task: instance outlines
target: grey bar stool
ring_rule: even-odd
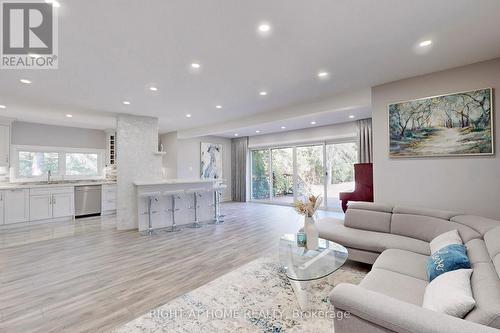
[[[153,215],[158,213],[159,212],[155,211],[152,210],[152,206],[154,202],[158,202],[159,200],[160,193],[158,192],[153,192],[149,193],[143,193],[139,196],[142,198],[146,198],[147,202],[147,211],[142,214],[147,215],[148,215],[148,229],[144,231],[141,232],[141,235],[146,235],[150,236],[158,234],[157,233],[157,231],[153,229],[152,223],[152,219]]]
[[[193,206],[188,207],[191,209],[194,209],[194,219],[193,223],[190,224],[185,227],[192,228],[198,228],[203,227],[198,219],[198,208],[201,208],[198,204],[198,199],[202,197],[204,192],[206,192],[206,190],[201,188],[199,189],[195,189],[187,190],[186,192],[187,196],[192,195],[193,197]]]
[[[170,196],[171,198],[171,208],[166,209],[166,211],[171,213],[172,222],[171,226],[165,229],[165,232],[177,232],[182,230],[182,229],[178,227],[175,221],[175,214],[179,209],[180,208],[176,208],[176,200],[180,200],[182,198],[181,194],[185,192],[181,190],[177,191],[168,191],[161,193],[165,196]]]
[[[220,214],[220,206],[222,194],[222,191],[227,188],[227,185],[226,185],[218,184],[220,185],[215,185],[213,190],[214,196],[214,201],[213,205],[214,209],[214,219],[208,224],[223,224],[224,220],[220,219],[225,216]]]

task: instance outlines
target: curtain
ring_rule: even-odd
[[[247,175],[246,171],[247,167],[248,143],[248,137],[238,138],[232,139],[232,148],[231,171],[231,180],[232,200],[239,202],[246,202],[246,179]]]
[[[357,121],[358,137],[358,163],[372,163],[373,153],[372,128],[372,119],[363,119]]]

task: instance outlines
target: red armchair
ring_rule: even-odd
[[[347,205],[348,201],[364,201],[373,202],[373,163],[360,163],[354,165],[355,188],[353,192],[342,192],[338,195],[342,203],[342,208],[344,212],[347,210]]]

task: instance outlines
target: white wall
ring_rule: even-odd
[[[388,122],[387,105],[394,102],[469,90],[491,87],[500,89],[500,58],[494,60],[377,86],[372,89],[374,150],[374,179],[375,201],[380,202],[460,211],[500,219],[500,158],[497,154],[491,157],[472,157],[397,159],[388,159]],[[494,115],[496,129],[500,127],[500,116]],[[498,90],[495,90],[495,101],[500,100]]]
[[[222,155],[223,165],[222,176],[228,186],[223,195],[223,200],[228,201],[232,200],[231,193],[231,139],[214,136],[207,136],[185,139],[177,139],[177,132],[173,132],[161,135],[160,140],[164,147],[167,153],[163,160],[163,166],[167,171],[167,178],[192,179],[199,179],[201,174],[201,163],[200,156],[201,142],[217,143],[222,145]]]
[[[157,180],[162,178],[162,157],[154,154],[158,149],[158,118],[142,117],[126,115],[119,115],[117,118],[117,223],[116,223],[118,230],[138,229],[137,199],[134,181],[140,181]]]
[[[200,152],[201,148],[201,142],[217,143],[222,145],[222,160],[223,164],[222,177],[227,185],[227,188],[223,195],[223,200],[228,201],[232,200],[231,195],[231,140],[226,138],[211,136],[202,137],[187,139],[179,139],[177,142],[178,153],[177,158],[177,177],[183,179],[196,178],[200,178],[201,172]]]
[[[276,146],[300,143],[312,143],[316,142],[340,140],[356,138],[357,135],[356,122],[349,122],[345,123],[317,127],[269,134],[268,134],[249,137],[249,148],[272,146]]]
[[[160,141],[163,146],[164,151],[166,151],[166,155],[164,155],[163,160],[163,168],[165,169],[166,177],[172,179],[177,178],[177,132],[173,132],[165,134],[160,136]]]
[[[12,125],[11,141],[13,145],[32,145],[43,146],[62,147],[85,148],[106,149],[106,139],[105,132],[101,130],[79,128],[71,127],[48,125],[15,121]]]

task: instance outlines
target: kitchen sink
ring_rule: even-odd
[[[75,184],[79,182],[77,181],[52,181],[49,183],[46,181],[41,181],[37,182],[31,182],[17,183],[20,185],[50,185],[71,184]]]

